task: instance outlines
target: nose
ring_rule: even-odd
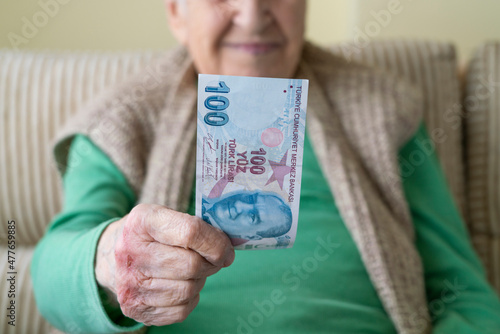
[[[262,33],[269,25],[272,21],[272,16],[269,9],[269,3],[273,0],[233,0],[234,5],[236,10],[235,15],[233,20],[236,25],[254,34]]]

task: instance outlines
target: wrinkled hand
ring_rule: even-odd
[[[230,265],[234,259],[234,250],[228,237],[222,232],[196,217],[174,211],[160,205],[139,204],[125,217],[109,225],[102,234],[97,248],[95,272],[98,283],[106,289],[110,290],[118,302],[124,315],[146,325],[161,326],[184,321],[198,303],[200,291],[203,287],[207,277]]]

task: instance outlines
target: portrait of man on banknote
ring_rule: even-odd
[[[265,238],[276,238],[285,234],[289,231],[292,225],[292,212],[290,208],[283,199],[274,193],[265,192],[257,190],[252,192],[244,191],[236,191],[228,193],[222,197],[213,199],[205,197],[203,199],[203,219],[212,225],[221,229],[232,238],[241,238],[251,240],[255,240]]]

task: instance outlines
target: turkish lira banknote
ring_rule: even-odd
[[[270,249],[291,247],[295,240],[298,220],[308,89],[308,80],[243,77],[200,74],[198,78],[196,196],[196,215],[212,225],[221,229],[229,236],[236,249]]]

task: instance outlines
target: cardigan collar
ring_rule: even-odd
[[[386,173],[399,174],[397,159],[398,145],[403,139],[396,136],[383,138],[388,132],[383,126],[387,121],[377,122],[377,119],[391,118],[391,113],[397,112],[388,102],[394,92],[374,89],[363,83],[375,79],[368,77],[367,70],[339,62],[341,68],[333,69],[328,82],[317,76],[313,67],[319,64],[314,57],[319,51],[308,47],[299,68],[298,77],[309,79],[308,132],[316,154],[333,194],[342,217],[356,244],[369,275],[386,310],[400,333],[424,333],[430,330],[431,325],[427,306],[421,260],[414,244],[414,231],[401,183],[388,178]],[[404,131],[408,122],[418,125],[419,117],[418,112],[400,120],[396,127]],[[379,98],[378,94],[383,95],[380,101],[387,100],[387,105],[372,106]],[[356,111],[357,105],[363,105],[368,109]],[[361,81],[355,85],[348,85],[348,81]],[[356,103],[352,110],[345,104]],[[372,159],[363,151],[370,153],[376,158]],[[341,99],[348,100],[342,103],[335,103]],[[326,86],[335,92],[328,91]],[[374,141],[372,136],[379,137]],[[382,152],[390,152],[391,156]],[[331,62],[337,61],[332,57]]]

